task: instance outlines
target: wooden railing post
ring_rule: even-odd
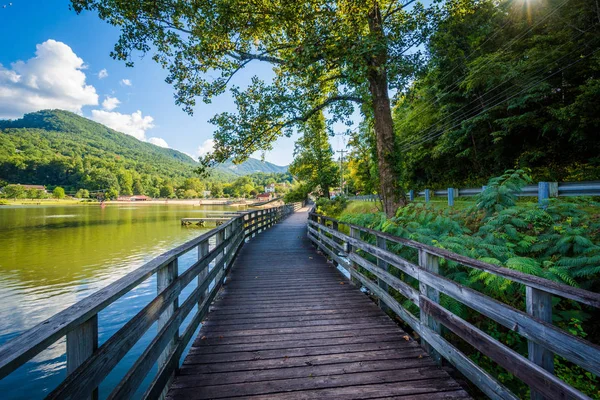
[[[178,260],[177,258],[157,271],[157,294],[159,294],[173,282],[177,279],[178,273]],[[169,355],[176,346],[178,339],[178,332],[176,331],[166,347],[158,358],[158,369],[160,369],[169,362]],[[175,311],[178,306],[178,298],[175,299],[165,310],[159,317],[157,327],[159,332],[166,324]],[[168,387],[174,376],[174,370],[166,383],[162,398],[168,389]]]
[[[71,331],[66,334],[67,374],[71,374],[98,349],[98,319],[97,314],[92,317]],[[98,389],[96,388],[88,399],[94,400],[98,399]]]
[[[385,238],[377,236],[377,246],[383,250],[387,250],[387,241]],[[378,285],[387,295],[388,291],[388,284],[382,279],[378,277]],[[377,266],[387,272],[388,270],[388,263],[377,257]],[[384,301],[378,298],[378,303],[380,308],[384,311],[388,311],[388,308]]]
[[[419,266],[430,272],[438,274],[439,272],[439,258],[421,249],[419,251]],[[422,310],[420,310],[420,316],[421,324],[432,330],[438,334],[441,334],[441,327],[438,321],[437,321],[431,316]],[[439,303],[440,296],[439,291],[421,282],[420,281],[419,286],[421,295],[436,303]],[[441,359],[440,354],[436,351],[426,342],[422,339],[422,347],[426,349],[430,355],[438,364],[441,363]]]
[[[333,220],[332,223],[332,229],[336,231],[340,230],[339,229],[339,224],[337,220]],[[341,242],[339,240],[339,239],[334,236],[333,235],[332,240],[337,243]],[[338,254],[338,250],[336,248],[332,248],[332,251],[337,254]],[[333,265],[337,267],[338,265],[337,261],[333,260]]]
[[[527,286],[526,289],[526,307],[527,313],[539,319],[552,324],[552,295],[544,291]],[[528,339],[528,359],[551,373],[554,373],[554,366],[553,353],[544,347]],[[541,400],[546,398],[539,393],[531,390],[531,400]]]
[[[209,244],[207,239],[198,245],[198,261],[204,257],[208,254],[209,250]],[[208,274],[208,265],[200,271],[198,275],[198,287],[202,284],[205,278]],[[208,287],[198,301],[198,311],[201,312],[201,306],[205,298],[207,298],[209,294],[209,290]]]
[[[358,264],[354,262],[351,263],[350,273],[351,281],[356,285],[360,287],[361,283],[359,279],[355,277],[355,276],[352,272],[358,268]],[[356,228],[351,226],[350,229],[350,237],[354,238],[358,240],[361,240],[360,232],[361,231]],[[356,247],[351,245],[352,244],[348,243],[348,253],[356,253]]]

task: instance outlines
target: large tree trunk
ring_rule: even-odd
[[[382,200],[384,211],[388,217],[393,217],[398,207],[405,205],[406,199],[400,184],[400,176],[399,172],[400,155],[396,144],[388,90],[388,84],[386,68],[387,56],[386,46],[382,45],[370,61],[370,66],[368,74],[369,88],[371,93],[376,141],[380,187],[380,195]],[[370,32],[378,42],[383,44],[385,40],[382,24],[381,14],[377,2],[369,16]]]

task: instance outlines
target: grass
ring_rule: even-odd
[[[92,204],[97,204],[97,202],[89,202],[84,200],[74,199],[69,198],[69,199],[0,199],[0,205],[69,205]]]

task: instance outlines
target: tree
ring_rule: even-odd
[[[88,190],[86,189],[80,189],[76,192],[75,197],[76,198],[89,198],[90,195]]]
[[[399,157],[392,119],[388,89],[402,89],[410,80],[419,63],[419,46],[426,36],[428,11],[419,3],[409,0],[404,5],[395,0],[371,0],[254,2],[245,0],[233,0],[149,2],[128,2],[113,0],[72,0],[73,8],[78,12],[96,9],[100,17],[121,28],[121,35],[111,55],[133,67],[132,52],[155,50],[154,59],[170,72],[167,81],[176,87],[176,103],[190,114],[199,96],[206,102],[225,91],[232,77],[253,62],[272,63],[275,76],[270,83],[255,77],[245,90],[235,87],[231,88],[238,110],[235,114],[225,112],[215,116],[211,121],[219,126],[215,134],[215,149],[203,162],[207,166],[232,158],[236,162],[241,162],[257,150],[268,150],[279,136],[290,134],[314,115],[327,109],[333,117],[327,123],[348,120],[354,109],[354,105],[359,105],[363,115],[373,115],[379,168],[381,192],[386,213],[390,216],[405,200],[400,186]],[[221,71],[214,79],[212,71]],[[412,10],[405,7],[412,3]]]
[[[170,198],[174,196],[174,190],[173,186],[167,183],[164,183],[160,188],[160,197],[166,198]]]
[[[333,151],[329,142],[324,118],[321,112],[310,119],[303,129],[301,138],[295,142],[294,159],[289,168],[290,172],[302,181],[306,181],[311,191],[316,189],[320,190],[322,196],[329,198],[330,194],[330,187],[334,185],[338,179],[339,173],[339,169],[333,158]]]
[[[4,195],[6,198],[10,198],[14,199],[21,198],[25,195],[25,190],[23,186],[21,185],[15,184],[11,184],[4,187],[3,190]]]
[[[188,189],[184,191],[183,198],[188,199],[190,199],[198,197],[198,193],[194,190],[190,189]]]
[[[65,196],[65,190],[61,187],[56,187],[53,191],[53,197],[56,199],[63,199]]]

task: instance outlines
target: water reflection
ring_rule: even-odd
[[[109,206],[103,209],[94,204],[84,206],[0,207],[0,345],[26,330],[130,272],[161,253],[206,231],[196,227],[181,227],[179,220],[184,217],[201,216],[204,211],[232,209],[227,207],[161,205]],[[0,382],[0,391],[3,399],[21,399],[44,398],[65,375],[65,343],[62,339],[37,356],[29,363]],[[156,295],[156,282],[153,276],[99,314],[99,341],[103,343]],[[154,325],[125,357],[101,386],[101,397],[105,397],[113,386],[122,377],[156,332]],[[188,268],[198,256],[194,250],[181,257],[179,264],[180,273]],[[184,299],[194,289],[195,281],[181,294]]]

